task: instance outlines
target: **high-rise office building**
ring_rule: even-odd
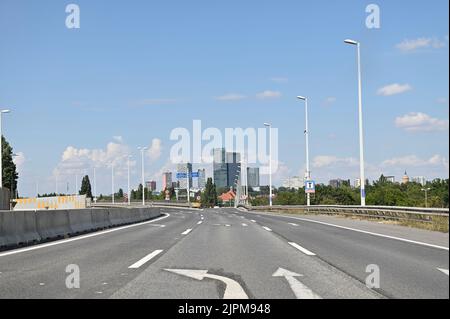
[[[192,188],[192,164],[190,163],[182,163],[177,165],[177,173],[187,174],[186,175],[186,177],[180,178],[178,178],[179,186],[182,189],[187,189],[187,180],[189,180],[189,188]]]
[[[147,181],[146,184],[146,188],[151,191],[155,191],[156,189],[156,181]]]
[[[228,179],[226,157],[225,149],[223,148],[213,149],[213,176],[214,182],[217,188],[224,188],[228,187]]]
[[[170,188],[172,185],[172,173],[170,172],[166,172],[163,174],[162,185],[162,190],[164,190]]]
[[[197,185],[199,190],[204,190],[206,186],[206,173],[205,169],[198,169],[198,183]]]
[[[240,173],[241,169],[240,154],[235,152],[228,152],[226,153],[227,175],[227,187],[234,187],[236,184],[237,177]]]
[[[247,176],[248,186],[251,187],[259,187],[260,185],[260,177],[259,168],[257,167],[247,167]]]

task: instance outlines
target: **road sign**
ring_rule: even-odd
[[[176,175],[177,179],[187,178],[187,173],[177,173]],[[199,176],[198,172],[192,172],[190,175],[191,178],[198,178]]]
[[[315,192],[315,181],[310,180],[306,180],[308,181],[305,181],[305,193],[314,194]]]

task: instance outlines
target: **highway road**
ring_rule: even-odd
[[[248,212],[232,209],[193,210],[166,208],[163,216],[150,221],[15,250],[0,252],[0,298],[128,298],[213,299],[280,298],[291,299],[364,298],[449,298],[449,259],[448,242],[440,244],[423,236],[416,241],[413,235],[400,237],[409,230],[401,227],[394,237],[385,226],[377,223],[367,223],[362,226],[347,220],[347,224],[326,222],[305,218]],[[366,279],[374,270],[379,269],[379,288],[366,287]],[[80,286],[67,284],[69,278],[73,278],[73,264],[79,269]]]

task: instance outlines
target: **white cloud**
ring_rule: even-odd
[[[245,99],[246,97],[245,95],[234,93],[230,93],[222,96],[216,97],[214,98],[217,99],[215,100],[228,102],[233,101],[239,101]]]
[[[147,151],[147,155],[152,161],[159,159],[161,155],[162,149],[162,142],[160,139],[154,138],[156,139],[153,139],[151,144],[148,150]]]
[[[127,156],[131,153],[129,147],[123,143],[111,142],[106,145],[105,149],[97,149],[77,148],[69,145],[64,151],[61,157],[61,160],[55,169],[53,173],[60,175],[68,175],[81,174],[88,169],[95,167],[98,168],[110,168],[114,164],[115,170],[118,174],[121,174],[127,170]],[[130,161],[132,168],[136,165],[136,161]]]
[[[257,98],[260,99],[269,99],[280,98],[282,94],[280,93],[282,92],[276,91],[267,90],[262,92],[261,92],[256,95]]]
[[[352,166],[356,166],[360,163],[357,159],[350,157],[345,158],[341,158],[334,156],[323,155],[319,155],[319,156],[314,157],[312,164],[313,168],[320,168],[332,166],[340,166],[340,167],[344,166],[348,167]]]
[[[26,162],[26,158],[24,153],[22,152],[17,152],[16,155],[18,155],[13,157],[13,161],[16,166],[17,170],[19,173],[23,170],[25,162]]]
[[[446,42],[434,37],[425,38],[427,37],[420,37],[422,38],[412,39],[406,39],[404,40],[400,43],[396,45],[397,49],[398,49],[404,52],[410,52],[426,48],[432,48],[437,49],[442,48],[446,46]]]
[[[422,159],[415,155],[411,155],[389,159],[382,162],[381,167],[401,167],[406,168],[426,166],[442,166],[448,170],[449,164],[448,159],[437,154],[428,159]]]
[[[399,128],[401,128],[409,132],[428,131],[443,131],[448,129],[449,125],[449,120],[442,120],[435,118],[433,118],[427,114],[418,112],[418,113],[413,112],[400,117],[395,118],[395,125]]]
[[[402,84],[394,83],[381,88],[377,91],[377,94],[383,96],[390,96],[404,93],[412,90],[412,87],[408,84]]]
[[[336,102],[337,100],[337,98],[335,97],[327,97],[324,102],[324,103],[326,106],[330,106]]]

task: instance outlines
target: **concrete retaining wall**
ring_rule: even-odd
[[[145,208],[99,208],[72,210],[16,211],[0,211],[0,247],[5,247],[14,246],[64,237],[111,227],[140,222],[154,218],[161,215],[160,208],[150,207]]]

